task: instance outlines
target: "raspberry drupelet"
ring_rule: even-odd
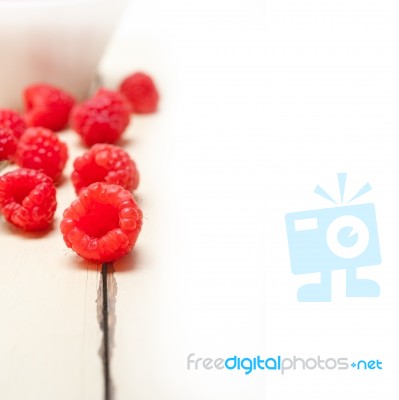
[[[128,125],[130,120],[130,107],[128,102],[124,96],[120,93],[105,89],[101,89],[91,98],[74,108],[71,115],[71,120],[72,128],[80,135],[87,146],[91,146],[97,143],[115,143],[120,137]]]
[[[56,190],[52,180],[48,176],[41,172],[34,170],[21,168],[0,176],[0,206],[1,212],[6,220],[21,230],[30,231],[35,231],[47,229],[51,225],[57,204],[56,199]]]
[[[57,87],[47,84],[39,83],[27,87],[24,92],[24,96],[26,112],[25,119],[28,126],[33,127],[42,127],[56,131],[62,130],[68,123],[70,113],[75,103],[75,99],[67,92]]]
[[[128,190],[135,190],[139,182],[139,174],[136,165],[129,155],[126,151],[114,145],[106,144],[96,144],[84,154],[74,161],[74,170],[72,174],[72,181],[75,187],[76,192],[79,193],[82,188],[86,187],[95,182],[105,182],[111,184],[117,184]]]
[[[15,160],[18,165],[22,167],[40,170],[46,174],[56,182],[59,180],[66,163],[68,156],[67,148],[66,144],[59,140],[57,136],[53,131],[43,128],[28,128],[19,140],[15,156]]]
[[[142,226],[142,214],[131,193],[120,186],[98,182],[82,190],[77,199],[64,212],[60,227],[66,245],[82,257],[88,260],[103,262],[111,262],[127,254],[134,246]]]

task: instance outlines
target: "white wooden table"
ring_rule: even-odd
[[[134,118],[122,142],[137,164],[142,177],[137,196],[144,213],[144,225],[134,252],[114,264],[115,274],[107,277],[113,291],[108,304],[115,323],[110,339],[110,369],[115,400],[276,400],[293,398],[334,400],[348,398],[350,392],[365,400],[398,398],[396,361],[398,354],[397,284],[399,277],[397,249],[397,146],[399,91],[397,46],[399,9],[395,2],[327,1],[162,1],[134,2],[100,69],[105,84],[112,87],[126,74],[139,68],[152,73],[158,83],[162,99],[158,114]],[[0,400],[95,400],[104,398],[103,366],[99,351],[103,336],[98,320],[96,302],[101,284],[101,266],[83,261],[65,246],[57,229],[62,211],[76,196],[68,179],[59,188],[55,229],[43,237],[16,233],[0,221]],[[344,275],[333,275],[334,299],[330,304],[301,304],[296,301],[296,289],[309,277],[291,275],[283,216],[288,212],[326,206],[313,198],[313,187],[339,172],[348,172],[357,180],[370,180],[378,213],[384,264],[361,273],[378,280],[382,289],[381,299],[348,299],[343,295]],[[369,371],[355,375],[344,371],[300,371],[290,374],[232,371],[187,370],[187,356],[205,357],[273,355],[380,357],[386,367],[380,374]],[[69,177],[73,158],[84,151],[76,135],[69,131],[59,134],[68,143],[71,155],[64,176]]]

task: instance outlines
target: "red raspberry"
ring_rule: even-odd
[[[0,126],[10,128],[18,140],[26,129],[26,125],[24,121],[20,115],[15,111],[8,109],[0,109]]]
[[[72,126],[82,137],[85,143],[90,146],[96,143],[113,143],[118,140],[129,123],[130,117],[130,107],[124,96],[119,93],[104,89],[100,89],[93,97],[75,108],[72,113]]]
[[[15,153],[17,146],[17,139],[14,135],[11,129],[4,127],[0,127],[0,161],[12,159]]]
[[[50,177],[56,182],[59,180],[65,165],[68,157],[67,148],[65,143],[61,142],[53,131],[43,128],[28,128],[19,140],[15,157],[16,163],[22,167],[34,169],[42,171]]]
[[[25,119],[28,126],[35,127],[42,127],[56,131],[62,130],[67,125],[70,113],[75,102],[75,99],[68,93],[59,88],[46,84],[36,84],[26,87],[24,94],[26,112]]]
[[[137,72],[127,77],[120,85],[120,92],[128,99],[132,107],[134,113],[151,113],[156,111],[159,98],[159,95],[156,87],[151,77],[141,72]]]
[[[128,190],[135,190],[139,182],[139,175],[135,164],[126,151],[116,146],[108,144],[96,144],[82,156],[77,158],[74,162],[74,170],[72,174],[72,181],[75,187],[77,194],[83,188],[88,186],[93,183],[98,182],[105,182],[111,184],[117,184]]]
[[[120,186],[97,182],[82,190],[78,198],[64,212],[60,227],[66,245],[85,259],[102,262],[108,262],[116,260],[129,252],[133,247],[139,234],[142,224],[142,212],[138,207],[131,193]]]
[[[43,173],[35,170],[21,168],[0,176],[0,206],[1,212],[7,221],[20,229],[28,231],[34,231],[46,229],[51,225],[54,213],[57,205],[56,200],[56,191],[53,183],[51,179]]]

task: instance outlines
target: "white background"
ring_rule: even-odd
[[[162,97],[159,112],[154,116],[134,118],[126,145],[140,168],[142,181],[138,193],[145,217],[143,231],[133,256],[116,263],[117,294],[115,344],[112,361],[116,399],[162,400],[265,399],[370,399],[397,400],[399,393],[397,381],[398,335],[398,233],[397,149],[399,129],[399,4],[392,0],[178,1],[132,1],[102,65],[102,78],[111,87],[124,75],[138,68],[150,72],[157,80]],[[9,303],[3,303],[2,313],[13,330],[5,330],[2,349],[13,362],[12,366],[2,364],[4,399],[98,398],[101,388],[101,371],[97,354],[99,335],[95,318],[96,272],[70,267],[78,262],[54,233],[42,246],[52,246],[52,254],[63,252],[59,262],[32,255],[33,244],[21,252],[23,258],[36,257],[36,269],[44,265],[43,274],[54,270],[51,281],[44,275],[31,286],[34,270],[24,284],[27,289],[17,294],[7,283],[16,279],[14,272],[8,272],[1,288],[6,302],[22,298],[31,305],[28,311],[22,305],[10,313]],[[318,183],[337,196],[336,172],[348,172],[348,190],[352,193],[369,180],[374,190],[358,201],[375,203],[383,262],[379,267],[362,268],[360,275],[377,280],[381,287],[381,298],[345,298],[343,272],[333,274],[333,300],[329,303],[298,303],[295,293],[300,285],[317,281],[317,276],[291,275],[284,221],[285,213],[331,206],[312,192]],[[346,357],[383,360],[383,371],[292,371],[281,377],[278,372],[254,372],[247,377],[240,371],[186,371],[186,358],[191,352],[199,357],[258,356]],[[17,315],[35,315],[44,329],[33,329],[36,352],[23,343],[32,336]],[[74,197],[70,186],[62,189],[61,209]],[[48,320],[65,307],[64,320],[60,317],[58,331]],[[5,248],[11,248],[18,238],[3,235]],[[74,154],[83,151],[74,138],[69,139]],[[17,385],[15,378],[32,385]]]
[[[286,399],[349,398],[351,392],[358,398],[397,399],[399,388],[395,382],[398,326],[397,263],[397,148],[399,96],[398,71],[399,7],[395,1],[324,1],[203,1],[132,4],[137,17],[119,33],[161,46],[161,65],[150,64],[158,71],[165,71],[165,63],[170,69],[171,85],[164,94],[162,107],[167,107],[171,142],[171,185],[168,189],[171,223],[164,241],[170,241],[170,257],[161,286],[165,291],[161,300],[167,310],[162,333],[164,341],[154,359],[164,359],[163,372],[168,377],[170,398],[211,399],[221,398]],[[361,269],[359,275],[377,279],[381,287],[381,297],[377,299],[346,299],[344,274],[340,271],[333,274],[333,302],[309,304],[296,302],[296,291],[299,285],[317,280],[316,276],[293,276],[290,272],[284,222],[284,213],[331,206],[312,192],[317,183],[338,196],[336,172],[348,172],[348,192],[353,193],[369,180],[374,190],[358,201],[376,203],[383,262],[381,266]],[[345,357],[351,359],[379,359],[383,361],[383,371],[297,372],[281,377],[269,372],[244,376],[239,373],[185,371],[185,358],[191,351],[202,357],[267,355]]]

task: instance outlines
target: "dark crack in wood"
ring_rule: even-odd
[[[103,333],[103,338],[99,353],[102,360],[104,379],[104,400],[112,400],[114,396],[114,389],[111,374],[111,365],[112,351],[114,344],[114,335],[116,319],[115,308],[117,290],[117,286],[114,274],[114,269],[112,263],[104,263],[102,267],[99,285],[97,295],[97,316],[100,327]]]

